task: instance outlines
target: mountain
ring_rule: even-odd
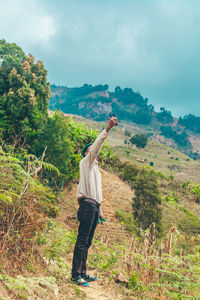
[[[71,113],[76,114],[99,121],[105,120],[107,116],[111,113],[116,113],[121,120],[126,120],[135,122],[139,124],[149,124],[153,115],[153,106],[148,104],[148,99],[144,99],[139,92],[135,93],[132,89],[128,88],[122,89],[120,87],[116,87],[114,92],[108,92],[108,85],[99,85],[95,86],[84,84],[82,87],[76,88],[59,87],[55,85],[51,85],[51,97],[49,105],[50,109],[61,109],[65,113]]]
[[[160,112],[155,112],[153,105],[148,103],[148,98],[144,98],[141,93],[130,88],[121,89],[118,85],[113,92],[108,90],[109,86],[107,84],[94,86],[85,84],[81,87],[69,88],[65,86],[58,86],[52,83],[51,88],[51,96],[49,106],[50,109],[55,110],[55,109],[60,110],[66,113],[79,115],[97,121],[105,121],[109,115],[114,114],[118,116],[119,120],[135,126],[142,132],[146,133],[149,137],[151,139],[158,141],[171,147],[195,159],[199,159],[200,157],[199,151],[200,141],[200,118],[190,114],[183,117],[177,118],[173,117],[171,112],[163,107],[160,108]]]

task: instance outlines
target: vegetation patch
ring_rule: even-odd
[[[120,221],[123,226],[124,224],[125,229],[129,231],[132,234],[136,232],[137,230],[137,229],[134,219],[133,214],[134,213],[130,212],[123,211],[119,209],[119,210],[116,211],[116,215],[117,217]]]

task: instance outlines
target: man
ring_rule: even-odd
[[[88,282],[97,280],[97,277],[90,276],[86,272],[86,264],[88,252],[88,249],[91,245],[95,230],[98,223],[99,217],[103,222],[103,213],[101,207],[102,196],[101,175],[98,168],[98,163],[96,159],[102,147],[104,142],[108,135],[109,130],[114,126],[118,124],[118,121],[116,117],[110,117],[106,129],[102,131],[93,144],[87,144],[84,148],[82,153],[84,157],[80,163],[80,179],[77,193],[77,197],[79,204],[79,208],[77,214],[78,219],[80,223],[78,233],[76,244],[74,250],[73,260],[72,267],[72,275],[71,280],[75,283],[82,286],[89,286]]]

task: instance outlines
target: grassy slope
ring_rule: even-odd
[[[172,197],[177,196],[179,202],[178,204],[190,211],[198,218],[200,218],[199,204],[196,204],[192,198],[187,195],[182,193],[178,188],[178,186],[181,182],[190,180],[197,183],[200,183],[200,162],[192,159],[180,152],[154,140],[149,140],[148,145],[143,149],[139,149],[133,145],[134,146],[129,147],[124,144],[125,137],[124,132],[127,128],[132,134],[142,130],[141,129],[130,124],[123,123],[114,128],[110,132],[107,142],[113,149],[115,153],[119,156],[121,160],[126,161],[128,160],[140,166],[148,166],[151,161],[155,164],[153,167],[155,171],[159,171],[167,177],[172,175],[174,179],[174,183],[170,184],[168,179],[160,187],[162,195],[162,203],[163,215],[162,219],[164,230],[166,233],[172,225],[180,228],[181,224],[185,224],[185,231],[190,234],[192,234],[192,227],[194,234],[199,232],[194,227],[194,222],[184,214],[176,204],[166,203],[166,197]],[[97,129],[101,131],[106,126],[105,122],[97,122],[83,118],[85,117],[73,115],[73,120],[81,122],[85,122],[89,128]],[[144,163],[138,162],[137,159],[147,160]],[[127,154],[127,150],[131,152]]]
[[[124,132],[127,128],[133,135],[134,133],[141,132],[141,128],[138,127],[131,124],[123,123],[111,130],[108,139],[108,143],[113,149],[115,153],[119,156],[121,160],[125,161],[129,160],[139,165],[148,165],[151,161],[154,163],[153,170],[162,172],[165,176],[172,175],[179,178],[183,180],[191,180],[195,182],[200,182],[200,161],[195,161],[177,150],[173,149],[166,145],[161,143],[154,140],[149,140],[148,145],[143,149],[139,149],[133,145],[134,146],[126,146],[124,143],[125,137]],[[73,115],[73,120],[81,122],[85,122],[87,126],[101,131],[106,126],[106,122],[96,122],[85,118],[80,116]],[[138,162],[137,159],[147,160],[143,163]],[[128,155],[127,150],[131,152]],[[71,115],[65,114],[67,116]]]

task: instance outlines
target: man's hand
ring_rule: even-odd
[[[115,116],[111,117],[111,119],[109,116],[108,124],[106,128],[107,133],[113,126],[114,128],[114,126],[119,124],[117,117],[113,117]]]
[[[106,220],[104,217],[100,216],[99,217],[98,224],[103,224]]]

